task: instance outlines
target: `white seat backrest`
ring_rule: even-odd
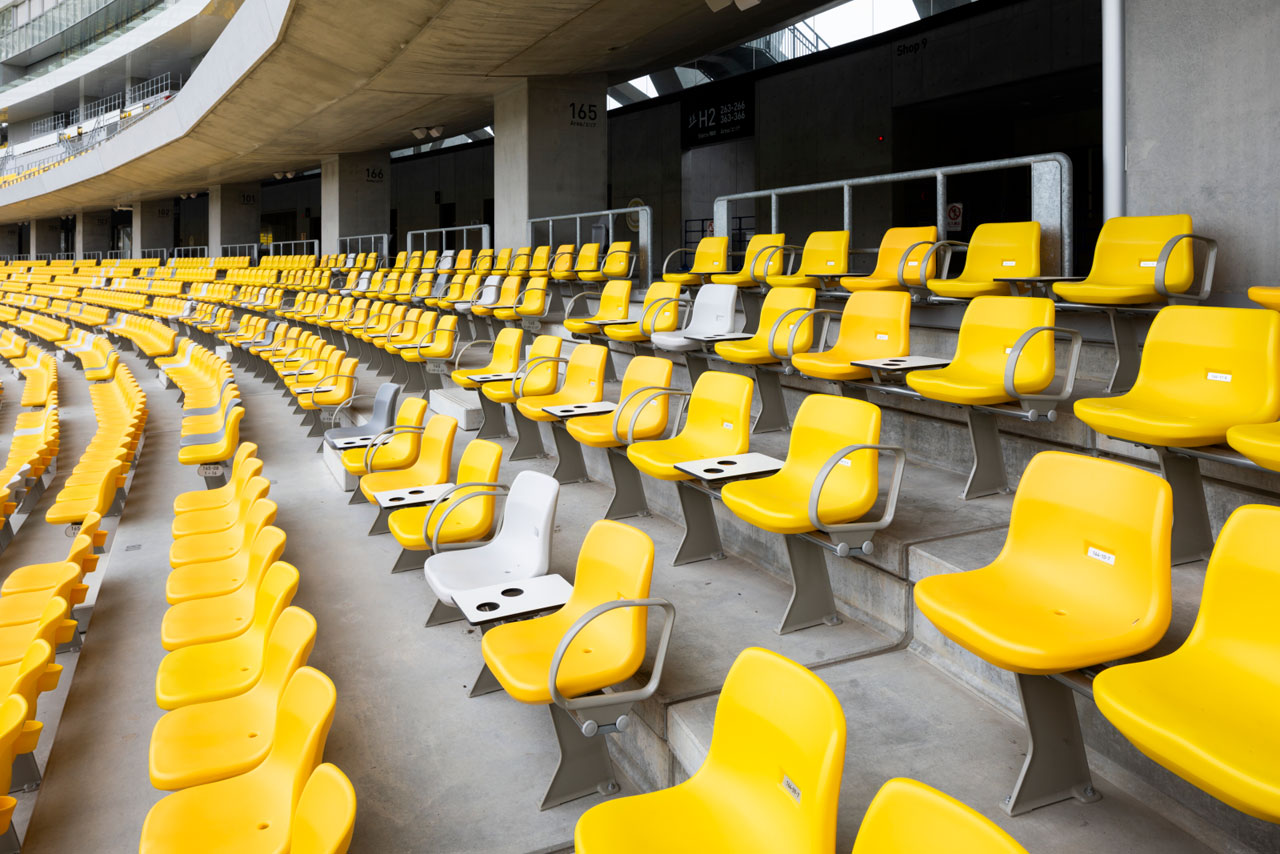
[[[476,302],[481,305],[492,305],[496,304],[500,295],[503,278],[501,275],[490,275],[485,279]]]
[[[435,269],[439,270],[441,269],[448,270],[454,268],[455,257],[456,253],[452,250],[443,252],[439,255]]]
[[[560,484],[553,476],[528,470],[517,473],[506,499],[500,528],[490,544],[496,551],[521,556],[520,576],[528,577],[545,574],[550,564],[551,538]]]
[[[695,332],[705,335],[733,332],[736,325],[736,302],[738,294],[737,285],[703,285],[699,290],[694,302],[686,332]]]

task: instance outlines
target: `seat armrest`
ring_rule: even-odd
[[[618,406],[615,410],[612,422],[612,431],[615,441],[624,444],[632,444],[636,424],[645,407],[651,402],[663,396],[690,397],[692,392],[669,387],[657,386],[646,386],[635,390],[620,401]],[[642,394],[648,394],[638,405],[632,415],[627,431],[625,440],[618,432],[619,421],[623,412],[632,400]]]
[[[1024,403],[1038,401],[1052,402],[1047,418],[1054,421],[1056,417],[1056,404],[1067,400],[1072,394],[1082,347],[1082,336],[1078,330],[1063,327],[1047,326],[1039,326],[1028,330],[1022,334],[1012,348],[1007,360],[1004,378],[1004,386],[1007,396]],[[1072,342],[1063,387],[1058,393],[1021,394],[1015,388],[1016,365],[1025,347],[1035,335],[1050,332],[1067,334]],[[1034,421],[1038,414],[1033,408],[1028,410]]]
[[[1186,233],[1171,238],[1162,249],[1157,262],[1154,285],[1155,290],[1167,298],[1181,298],[1199,302],[1207,299],[1210,294],[1218,249],[1217,241],[1206,236],[1193,233]],[[1165,278],[1168,262],[1175,247],[1185,238],[1204,243],[1208,250],[1200,291],[1193,293],[1172,294],[1168,291],[1165,284]]]
[[[811,489],[808,510],[809,519],[815,530],[819,530],[833,535],[837,534],[868,533],[884,529],[893,521],[899,496],[906,461],[905,450],[898,446],[875,444],[853,444],[840,449],[827,460],[820,470]],[[834,467],[848,455],[859,450],[873,450],[893,453],[895,460],[895,468],[887,494],[885,507],[879,519],[870,521],[861,521],[827,526],[822,523],[818,516],[818,508],[821,492]],[[848,542],[840,542],[836,554],[847,556],[849,548]],[[872,553],[872,542],[868,539],[861,544],[860,549],[865,554]]]
[[[439,496],[428,506],[424,521],[423,540],[430,540],[432,553],[440,553],[442,544],[438,541],[447,517],[456,509],[470,499],[481,497],[505,498],[510,486],[495,482],[465,482],[454,485]],[[434,532],[428,530],[433,513],[442,503],[447,501],[460,489],[473,487],[482,488],[482,491],[468,493],[457,500],[450,503],[436,524]],[[474,546],[478,544],[443,544],[447,550],[455,550]]]

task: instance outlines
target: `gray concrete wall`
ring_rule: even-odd
[[[494,198],[494,145],[473,145],[393,162],[391,168],[391,208],[397,211],[397,229],[400,247],[404,248],[404,235],[409,231],[440,227],[440,204],[456,204],[456,225],[478,224],[485,221],[484,201]]]
[[[83,258],[85,252],[102,252],[104,257],[111,247],[111,211],[101,210],[99,211],[81,211],[77,213],[75,250],[78,258]]]
[[[210,187],[208,198],[208,240],[211,256],[221,255],[221,245],[258,243],[261,229],[261,207],[262,201],[261,186],[259,182],[227,184]]]
[[[1128,214],[1190,213],[1196,230],[1220,241],[1214,301],[1248,305],[1245,293],[1250,285],[1275,285],[1280,279],[1280,260],[1271,248],[1280,229],[1280,170],[1278,166],[1280,130],[1280,62],[1273,48],[1280,39],[1280,5],[1271,0],[1236,0],[1228,4],[1202,0],[1130,0],[1126,4],[1126,126]]]
[[[296,233],[300,235],[306,232],[306,239],[320,239],[320,234],[311,232],[310,217],[320,216],[321,207],[321,182],[317,177],[301,180],[265,185],[260,187],[260,207],[262,215],[290,211],[295,212],[297,219]]]
[[[610,207],[620,207],[637,198],[652,206],[654,213],[655,269],[672,249],[683,245],[682,198],[682,176],[680,130],[681,111],[679,103],[668,103],[651,109],[611,116],[609,124],[609,180],[611,187]]]
[[[10,223],[0,227],[0,255],[12,255],[16,254],[20,251],[21,227],[20,223]]]
[[[325,253],[338,252],[338,238],[389,232],[390,193],[388,179],[390,172],[389,151],[373,151],[327,158],[321,163],[321,251]]]
[[[133,257],[140,257],[143,250],[158,248],[171,248],[174,240],[173,211],[174,199],[135,202],[133,206]]]
[[[32,256],[43,254],[56,254],[62,251],[61,242],[61,221],[56,218],[51,218],[31,221],[31,252]]]

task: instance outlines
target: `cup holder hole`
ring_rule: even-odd
[[[409,495],[419,495],[423,494],[424,490],[420,489],[414,489],[409,491]]]
[[[388,499],[389,502],[399,502],[404,500],[404,498],[400,496],[393,496]]]
[[[708,467],[704,469],[704,473],[713,474],[723,473],[723,468],[713,467]]]
[[[477,604],[476,609],[482,612],[491,612],[497,610],[499,607],[498,603],[494,602],[485,602]]]
[[[737,461],[733,460],[720,460],[716,463],[722,466],[732,466],[737,464]]]
[[[523,589],[515,587],[507,588],[501,591],[501,594],[506,597],[517,597],[523,595]]]

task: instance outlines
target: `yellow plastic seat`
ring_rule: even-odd
[[[234,556],[249,544],[255,531],[250,532],[254,525],[267,525],[274,519],[276,505],[268,499],[260,499],[248,507],[244,517],[231,527],[221,532],[193,535],[174,542],[169,552],[170,566],[175,570],[189,565],[225,560]]]
[[[1280,571],[1275,558],[1275,534],[1280,524],[1280,509],[1248,504],[1236,510],[1224,524],[1210,559],[1197,618],[1188,639],[1176,651],[1164,657],[1107,668],[1093,680],[1095,703],[1106,718],[1144,754],[1187,781],[1246,814],[1274,823],[1280,822],[1280,651],[1277,647],[1274,606],[1280,593]]]
[[[284,854],[289,850],[292,818],[306,782],[321,760],[336,701],[336,691],[330,679],[318,670],[304,666],[293,675],[280,701],[271,750],[259,766],[242,775],[174,792],[155,804],[146,817],[141,835],[140,854],[171,854],[199,851],[209,854]]]
[[[603,327],[605,335],[612,340],[628,342],[639,342],[648,341],[654,332],[669,332],[677,328],[678,316],[678,300],[681,288],[681,284],[668,282],[659,282],[650,286],[645,294],[639,320],[629,324],[617,324]]]
[[[1019,338],[1033,328],[1054,326],[1055,310],[1052,301],[1046,298],[985,296],[973,299],[966,308],[960,327],[955,353],[950,364],[941,369],[912,371],[905,376],[907,385],[929,399],[951,403],[973,405],[990,405],[1009,402],[1014,399],[1005,387],[1006,365]],[[1040,393],[1052,383],[1055,372],[1054,337],[1048,332],[1033,336],[1023,349],[1015,369],[1014,389],[1022,394]]]
[[[247,517],[250,507],[258,501],[266,498],[270,487],[270,481],[263,477],[257,476],[246,481],[236,500],[226,505],[206,510],[194,511],[177,516],[170,527],[175,541],[188,536],[215,534],[229,529]]]
[[[285,543],[284,531],[269,524],[274,518],[275,506],[273,502],[264,502],[255,508],[241,535],[242,547],[229,558],[189,564],[171,571],[166,581],[166,600],[171,604],[230,593],[249,583],[256,584],[257,577],[281,556]]]
[[[802,251],[800,263],[794,273],[780,273],[767,276],[766,283],[771,287],[799,287],[822,288],[833,278],[843,277],[847,274],[850,236],[848,231],[812,232],[807,239]],[[782,255],[782,250],[778,250],[777,254]]]
[[[187,705],[168,712],[158,720],[152,733],[149,750],[149,766],[152,785],[161,790],[178,790],[243,774],[260,764],[271,749],[276,715],[281,696],[294,673],[307,662],[315,640],[316,623],[311,614],[301,608],[289,607],[282,612],[268,639],[262,676],[252,688],[239,695],[209,702]]]
[[[1070,302],[1098,305],[1145,304],[1164,300],[1166,296],[1155,289],[1159,257],[1171,239],[1193,233],[1190,215],[1112,217],[1105,221],[1099,234],[1090,271],[1084,281],[1055,283],[1052,288],[1058,296]],[[1185,293],[1193,283],[1195,273],[1192,241],[1180,240],[1171,251],[1164,271],[1163,286],[1172,295]]]
[[[234,591],[218,596],[197,598],[172,605],[165,613],[161,627],[161,643],[166,650],[171,651],[189,646],[214,643],[243,635],[251,626],[255,615],[258,593],[262,585],[277,583],[284,577],[297,577],[296,567],[278,560],[263,571],[257,573]],[[288,607],[292,594],[286,589],[283,606]]]
[[[1280,418],[1280,315],[1267,310],[1193,306],[1172,306],[1161,309],[1150,326],[1134,386],[1127,392],[1116,397],[1079,399],[1074,406],[1076,416],[1098,432],[1124,440],[1165,447],[1195,447],[1225,442],[1228,429],[1236,425],[1268,424]]]
[[[783,268],[783,253],[781,249],[785,243],[785,234],[757,234],[751,238],[744,253],[744,263],[739,271],[710,275],[710,282],[714,284],[727,284],[742,287],[751,287],[763,284],[769,276],[782,274]]]
[[[376,460],[373,471],[360,478],[360,490],[368,501],[373,502],[375,493],[399,489],[443,483],[448,480],[453,446],[458,425],[457,420],[450,416],[433,415],[424,427],[417,456],[411,465],[393,470],[380,470]]]
[[[602,399],[605,370],[609,355],[607,347],[591,344],[580,344],[575,347],[566,364],[564,381],[559,389],[548,394],[522,396],[515,401],[516,410],[520,415],[533,421],[557,421],[557,417],[544,411],[544,407],[551,407],[572,404],[597,402]]]
[[[972,571],[923,577],[915,586],[915,601],[920,609],[946,637],[999,668],[1026,675],[1059,673],[1128,657],[1149,650],[1166,632],[1171,616],[1170,533],[1172,525],[1172,495],[1169,484],[1155,474],[1122,463],[1061,452],[1042,452],[1031,459],[1016,491],[1005,546],[992,563]]]
[[[22,661],[34,640],[43,639],[53,648],[73,640],[77,627],[76,621],[68,619],[71,603],[64,598],[55,596],[47,601],[38,619],[34,621],[0,628],[0,665],[9,665]]]
[[[395,510],[388,519],[388,528],[403,549],[414,551],[430,550],[433,533],[440,543],[470,542],[485,537],[493,527],[495,501],[491,486],[497,482],[502,451],[501,445],[485,440],[472,440],[464,450],[458,466],[457,483],[477,485],[461,487],[437,504]],[[478,495],[473,500],[466,497],[473,493]]]
[[[813,288],[775,288],[767,293],[763,302],[757,328],[751,338],[742,340],[720,341],[715,344],[715,351],[721,358],[740,364],[773,364],[785,357],[789,349],[797,353],[807,351],[812,344],[812,321],[808,314],[814,307],[817,293]]]
[[[662,389],[669,388],[674,366],[670,360],[648,356],[635,356],[629,363],[622,379],[619,401],[620,405],[615,411],[598,415],[575,417],[567,420],[565,426],[571,436],[584,445],[601,448],[620,447],[631,423],[635,417],[635,428],[631,435],[633,441],[652,439],[661,435],[666,429],[669,410],[668,398],[664,394],[646,403],[644,389]],[[638,410],[644,410],[637,418]]]
[[[853,292],[868,290],[902,290],[903,282],[914,284],[920,280],[922,273],[926,280],[936,277],[936,259],[931,257],[922,272],[920,264],[924,263],[929,247],[938,241],[937,227],[932,225],[916,227],[895,227],[887,230],[880,244],[875,267],[870,274],[863,276],[845,276],[839,280],[842,287]]]
[[[453,382],[464,388],[478,388],[481,384],[471,379],[471,376],[500,373],[513,373],[517,370],[523,346],[524,330],[518,326],[501,329],[494,339],[492,353],[489,363],[480,368],[456,369],[450,374]]]
[[[615,241],[610,244],[601,262],[599,269],[583,270],[576,270],[576,278],[585,282],[603,282],[616,279],[627,279],[631,276],[634,263],[634,256],[632,252],[632,245],[630,241]],[[583,254],[579,254],[579,263],[583,260]]]
[[[687,480],[692,476],[673,468],[676,463],[704,459],[717,455],[731,455],[745,453],[749,448],[750,425],[749,421],[753,384],[749,378],[724,372],[706,371],[698,379],[691,393],[685,427],[672,438],[638,442],[627,446],[627,457],[638,470],[657,479],[670,481]]]
[[[599,520],[591,526],[579,552],[572,595],[562,608],[546,616],[496,626],[484,635],[481,646],[485,662],[504,689],[517,701],[533,704],[550,704],[550,666],[558,644],[576,620],[598,605],[619,599],[642,599],[648,596],[654,553],[653,541],[641,530],[612,520]],[[600,690],[631,678],[644,660],[646,613],[644,608],[619,608],[594,618],[572,641],[555,680],[558,690],[569,699]]]
[[[611,280],[604,287],[599,296],[599,302],[595,314],[583,318],[566,317],[563,323],[564,327],[572,333],[580,335],[600,334],[601,329],[591,321],[622,320],[628,318],[631,280]],[[580,295],[583,300],[588,298],[587,294]]]
[[[919,854],[944,851],[950,854],[1028,854],[1025,848],[991,821],[963,803],[923,783],[905,778],[894,778],[885,783],[871,803],[861,823],[852,854]]]
[[[740,854],[829,854],[835,850],[837,807],[845,755],[846,725],[840,702],[827,685],[811,671],[775,653],[755,647],[744,649],[731,667],[719,697],[710,748],[702,766],[687,781],[667,789],[608,801],[590,808],[578,821],[574,837],[576,854],[706,854],[713,851]]]
[[[513,311],[518,302],[524,281],[523,277],[516,275],[507,275],[503,279],[497,293],[495,300],[492,304],[475,303],[471,307],[472,314],[480,316],[493,316],[498,309],[503,308]]]
[[[422,436],[423,419],[427,411],[427,401],[419,397],[408,397],[400,402],[394,424],[381,443],[364,448],[350,449],[342,452],[341,463],[348,473],[358,476],[363,476],[373,470],[403,468],[411,464],[418,457]]]
[[[208,702],[242,694],[253,686],[261,676],[268,638],[281,613],[288,605],[296,591],[298,576],[296,571],[284,564],[275,564],[256,592],[252,622],[244,634],[224,640],[184,647],[168,653],[159,665],[156,680],[156,701],[162,709],[170,710],[190,704]]]
[[[10,694],[0,702],[0,784],[5,792],[9,792],[12,781],[12,766],[18,755],[34,750],[39,731],[31,732],[24,726],[31,719],[26,701],[21,696]],[[18,801],[7,794],[0,796],[0,833],[6,833],[12,829],[12,817]]]
[[[1267,424],[1240,425],[1229,428],[1226,435],[1227,443],[1234,449],[1259,466],[1275,471],[1280,471],[1280,421]]]
[[[401,358],[410,363],[418,363],[431,359],[445,359],[453,356],[457,335],[458,315],[445,315],[435,322],[434,327],[423,333],[416,342],[406,345],[399,345],[396,351]]]
[[[790,359],[792,366],[803,375],[832,381],[852,381],[870,377],[870,369],[851,365],[852,361],[899,357],[909,355],[910,335],[910,295],[904,291],[883,291],[856,290],[848,299],[842,312],[837,340],[831,348],[820,352],[794,352]],[[815,311],[837,313],[829,308]]]
[[[1280,310],[1280,287],[1269,287],[1255,286],[1249,288],[1247,293],[1250,299],[1265,308],[1276,310]]]
[[[261,475],[262,461],[257,458],[257,444],[243,441],[237,449],[232,462],[232,471],[227,483],[223,486],[212,489],[198,490],[182,493],[174,499],[173,509],[175,516],[187,513],[213,509],[233,503],[249,479]]]
[[[357,803],[355,792],[348,778],[334,765],[326,763],[318,766],[307,781],[295,811],[291,832],[290,854],[347,854],[352,839]]]
[[[733,481],[723,485],[721,496],[726,506],[736,515],[759,528],[781,534],[801,533],[815,530],[810,515],[811,492],[822,468],[837,451],[854,444],[876,445],[879,441],[881,413],[878,406],[859,400],[830,395],[810,394],[800,405],[792,428],[786,461],[778,473],[765,477]],[[818,504],[818,520],[826,526],[856,521],[872,508],[878,496],[878,457],[875,449],[853,451],[832,469],[821,489]]]
[[[1041,228],[1037,221],[1012,223],[985,223],[976,227],[967,246],[964,270],[954,279],[925,279],[924,285],[937,296],[953,298],[969,299],[984,295],[1008,295],[1014,292],[1007,283],[993,281],[997,278],[1036,277],[1040,275],[1040,244]],[[939,247],[966,245],[953,241],[942,241],[930,250],[931,257]]]
[[[728,269],[729,238],[725,236],[701,237],[695,250],[684,248],[674,250],[666,260],[662,274],[662,281],[679,285],[700,285],[707,281],[708,276],[727,273]],[[688,272],[667,271],[666,267],[676,255],[691,253],[695,256]]]
[[[522,377],[515,380],[505,380],[485,383],[479,388],[486,398],[498,403],[514,403],[518,397],[528,395],[544,395],[554,392],[558,379],[559,373],[556,361],[559,355],[563,341],[560,337],[552,335],[539,335],[534,340],[529,351]]]

